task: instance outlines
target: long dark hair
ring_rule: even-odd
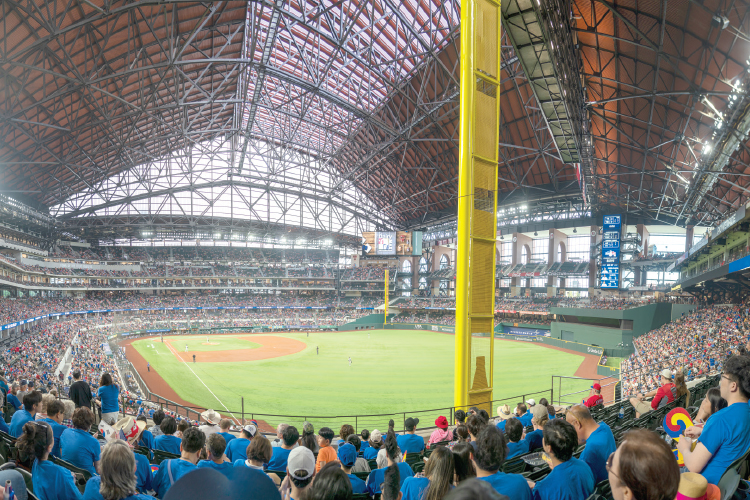
[[[302,435],[300,439],[300,445],[305,447],[309,449],[314,452],[316,452],[318,448],[313,426],[306,423],[303,427],[303,431]]]
[[[458,442],[453,448],[455,471],[458,484],[465,480],[476,476],[476,471],[473,463],[471,460],[471,454],[473,451],[473,447],[467,442]]]
[[[113,381],[111,376],[108,372],[104,372],[101,377],[99,386],[107,386],[112,385]]]
[[[320,471],[315,477],[311,491],[308,497],[311,500],[348,500],[352,498],[353,491],[351,482],[347,476],[340,467],[338,462],[330,462],[323,466]]]
[[[50,444],[54,443],[54,438],[52,429],[47,423],[38,421],[30,421],[23,425],[23,433],[16,442],[16,446],[23,461],[30,460],[32,457],[38,460],[44,460],[44,457]]]

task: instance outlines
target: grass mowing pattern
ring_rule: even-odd
[[[308,418],[317,428],[326,425],[336,430],[344,423],[357,424],[358,431],[364,428],[386,430],[389,417],[394,419],[398,428],[403,422],[403,415],[355,418],[321,418],[317,417],[380,414],[408,411],[410,416],[418,416],[423,425],[432,425],[438,415],[449,415],[447,408],[453,405],[454,336],[441,333],[399,330],[374,330],[355,332],[295,333],[275,335],[297,339],[308,344],[303,351],[285,357],[246,362],[190,363],[190,367],[229,409],[240,418],[241,396],[245,397],[245,413],[274,425],[282,421],[301,428],[303,420],[269,415],[291,415]],[[551,375],[572,376],[585,358],[538,345],[495,339],[494,400],[509,398],[506,403],[513,406],[522,400],[521,395],[535,398],[550,397]],[[132,344],[179,395],[187,401],[225,413],[223,406],[196,378],[194,374],[158,340],[138,340]],[[586,390],[578,399],[588,395],[589,382],[565,379],[561,393]],[[206,341],[203,335],[167,337],[176,346],[193,341],[199,344]],[[220,343],[228,336],[213,336]],[[350,355],[353,362],[351,368],[347,360]],[[437,411],[414,412],[431,409],[442,409]]]

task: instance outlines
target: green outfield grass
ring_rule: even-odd
[[[208,340],[210,340],[210,344],[207,343],[207,337],[203,334],[202,336],[180,337],[166,337],[165,340],[172,340],[171,344],[178,352],[184,352],[186,344],[190,353],[201,352],[222,351],[259,348],[261,345],[250,341],[237,338],[230,336],[210,336]]]
[[[138,340],[132,344],[184,400],[225,413],[230,409],[239,419],[243,395],[246,418],[250,414],[273,425],[281,421],[297,425],[306,417],[318,427],[327,425],[337,430],[342,423],[356,424],[353,418],[339,419],[318,417],[377,414],[446,408],[453,405],[454,336],[431,332],[391,330],[374,330],[357,332],[340,332],[281,334],[276,335],[297,339],[308,344],[303,351],[285,357],[247,362],[185,363],[179,360],[158,340]],[[550,398],[551,375],[573,376],[584,357],[528,343],[495,340],[494,400],[506,399],[514,407],[523,397]],[[356,427],[385,430],[387,417],[357,418]],[[588,389],[590,383],[578,380],[563,380],[562,393]],[[191,337],[164,337],[176,339],[174,346],[184,346],[184,342],[202,344],[206,340],[204,335]],[[449,415],[446,410],[417,413],[421,421],[430,425],[439,414]],[[212,336],[221,344],[238,341],[227,336]],[[481,345],[489,345],[489,339],[475,339]],[[404,420],[402,414],[393,415],[395,421]],[[297,419],[269,415],[296,415]],[[350,368],[348,361],[349,355],[354,362]]]

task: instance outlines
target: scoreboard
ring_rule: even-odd
[[[620,277],[620,250],[622,229],[621,222],[621,215],[609,215],[604,217],[601,261],[600,270],[600,287],[603,289],[619,289]]]

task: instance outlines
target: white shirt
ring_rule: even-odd
[[[214,425],[204,424],[199,427],[199,430],[203,432],[205,435],[207,437],[212,434],[220,432],[220,428],[218,425]]]

